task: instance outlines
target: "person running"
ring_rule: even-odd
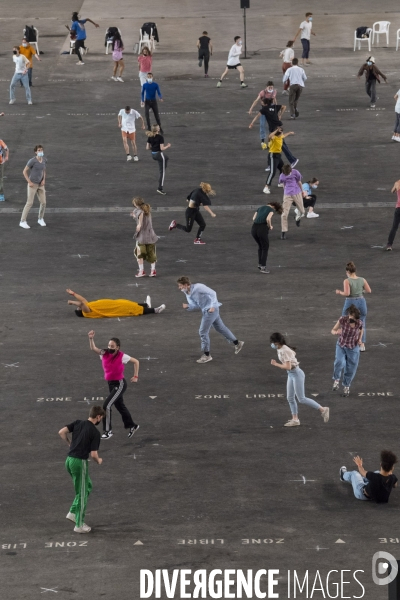
[[[309,181],[302,184],[303,196],[303,205],[305,209],[308,208],[307,218],[315,218],[319,217],[319,214],[315,213],[314,210],[317,199],[317,196],[313,193],[315,189],[317,189],[319,184],[319,180],[314,177]],[[296,218],[300,218],[300,214],[299,210],[295,207]]]
[[[30,62],[27,57],[20,53],[20,49],[19,46],[14,46],[13,51],[13,61],[15,64],[15,72],[11,80],[10,87],[10,99],[9,104],[15,104],[15,88],[18,82],[22,83],[23,87],[25,88],[26,98],[29,105],[33,105],[32,98],[29,83],[28,68],[29,69]]]
[[[121,109],[118,114],[118,125],[121,130],[123,144],[127,157],[127,161],[131,161],[132,157],[129,150],[129,141],[131,142],[133,153],[133,160],[138,162],[136,139],[136,120],[141,119],[143,131],[145,126],[143,118],[140,113],[126,105],[125,109]]]
[[[391,139],[397,142],[400,142],[400,88],[395,95],[394,98],[396,100],[395,109],[395,124],[393,134]]]
[[[154,82],[153,75],[150,71],[147,75],[147,81],[143,84],[141,94],[141,107],[145,107],[145,113],[148,131],[151,129],[150,116],[150,108],[153,112],[154,116],[162,134],[163,132],[159,115],[157,99],[157,93],[161,103],[164,101],[162,97],[161,91],[158,83]]]
[[[248,87],[244,80],[244,71],[243,67],[240,62],[240,56],[242,52],[242,41],[240,36],[234,36],[234,44],[231,48],[228,57],[227,65],[218,82],[216,87],[221,87],[223,78],[225,77],[230,70],[238,70],[240,78],[240,84],[243,89]]]
[[[69,445],[69,452],[65,464],[66,469],[73,481],[75,492],[75,498],[65,518],[75,523],[74,532],[79,533],[89,533],[92,529],[83,522],[86,512],[88,497],[92,490],[92,483],[89,474],[89,468],[88,461],[89,457],[100,466],[104,460],[98,456],[98,452],[101,440],[99,431],[96,428],[103,419],[105,412],[101,406],[91,406],[89,413],[89,418],[86,420],[77,420],[62,428],[59,432],[60,437]]]
[[[163,153],[172,146],[170,143],[164,146],[164,138],[161,132],[159,125],[153,125],[150,131],[146,131],[147,139],[146,149],[151,150],[152,158],[158,162],[159,168],[159,182],[157,192],[162,195],[167,195],[163,188],[165,177],[165,173],[169,159],[169,157]]]
[[[267,194],[271,193],[269,185],[270,186],[275,175],[278,169],[282,174],[282,169],[284,164],[281,157],[283,143],[284,139],[290,135],[294,135],[294,132],[290,132],[283,134],[282,130],[279,126],[274,132],[270,133],[268,138],[269,140],[268,146],[269,152],[269,163],[270,171],[264,188],[263,193]]]
[[[94,28],[99,28],[99,25],[90,19],[89,18],[83,19],[79,19],[79,15],[76,11],[72,15],[72,23],[70,29],[70,33],[75,34],[75,44],[74,48],[79,60],[77,65],[84,65],[82,58],[82,48],[87,52],[88,48],[85,47],[86,33],[85,27],[85,23],[88,22],[92,23],[96,27]]]
[[[122,38],[120,32],[117,30],[114,34],[112,44],[112,56],[114,64],[113,71],[113,76],[110,78],[115,81],[124,82],[122,76],[124,69],[124,63],[123,56],[124,46]],[[119,70],[119,76],[118,73],[118,68]]]
[[[136,245],[134,253],[138,263],[139,270],[135,277],[139,278],[145,276],[144,267],[144,259],[151,264],[151,268],[150,277],[156,277],[156,264],[157,260],[156,251],[156,244],[159,238],[154,232],[152,224],[151,209],[150,205],[145,203],[142,197],[135,197],[132,201],[134,209],[131,215],[137,220],[137,225],[135,234],[136,240]]]
[[[292,61],[294,57],[294,53],[293,46],[294,42],[289,40],[284,50],[282,50],[279,56],[282,57],[283,62],[282,63],[282,69],[283,75],[292,65]],[[288,90],[290,85],[290,81],[288,79],[284,84],[282,94],[288,94]]]
[[[346,309],[347,316],[341,316],[330,332],[334,335],[339,336],[336,346],[333,377],[334,381],[332,391],[338,391],[341,377],[343,371],[343,390],[342,397],[347,397],[350,393],[350,386],[355,376],[359,362],[360,352],[360,347],[362,343],[363,325],[359,309],[352,304]]]
[[[0,202],[5,201],[4,188],[4,174],[5,164],[9,159],[9,150],[7,146],[4,141],[0,138]]]
[[[386,247],[386,251],[392,251],[392,248],[396,234],[398,228],[400,223],[400,180],[397,180],[394,184],[392,188],[391,193],[395,193],[396,191],[397,196],[397,200],[394,215],[393,222],[391,230],[389,234],[388,241]]]
[[[186,225],[177,224],[175,220],[172,221],[169,227],[169,231],[170,231],[176,228],[189,233],[192,229],[195,222],[199,225],[197,235],[194,241],[194,245],[204,245],[205,243],[201,238],[202,234],[206,228],[206,224],[200,212],[200,207],[203,206],[208,213],[214,218],[217,215],[210,209],[211,203],[210,196],[215,196],[216,194],[209,183],[201,182],[200,187],[193,190],[187,197],[188,206],[185,213],[186,219]]]
[[[357,466],[358,470],[348,471],[344,465],[340,469],[340,477],[341,481],[350,483],[352,485],[355,498],[359,500],[370,500],[379,503],[388,503],[392,489],[397,487],[398,483],[398,478],[393,474],[394,466],[398,461],[397,457],[393,452],[386,450],[382,450],[380,456],[380,470],[374,472],[366,470],[363,465],[363,459],[357,456],[352,459]]]
[[[109,394],[103,404],[103,409],[105,413],[103,417],[103,430],[102,439],[108,439],[113,436],[112,425],[112,408],[115,407],[121,415],[125,429],[129,429],[128,436],[130,439],[139,428],[139,425],[134,422],[128,409],[124,403],[123,396],[127,388],[127,383],[124,377],[124,368],[127,363],[133,363],[134,367],[134,376],[129,380],[133,383],[138,383],[139,364],[139,360],[121,352],[120,349],[121,344],[119,339],[115,337],[111,338],[106,349],[100,349],[96,347],[94,340],[95,333],[93,330],[88,333],[90,349],[100,356],[104,373],[104,377],[108,384],[109,390]]]
[[[307,405],[319,411],[325,423],[329,422],[330,411],[329,407],[323,407],[313,400],[305,397],[305,376],[304,372],[299,366],[299,362],[296,357],[296,348],[288,346],[284,337],[281,333],[275,332],[270,337],[271,348],[277,351],[280,363],[273,359],[271,361],[271,365],[287,371],[288,378],[287,381],[287,398],[292,414],[292,418],[283,426],[288,427],[300,426],[300,421],[298,417],[298,411],[296,399],[299,403]]]
[[[150,49],[146,46],[144,46],[141,51],[140,55],[138,56],[139,72],[139,77],[142,88],[147,81],[148,75],[152,70],[152,53]]]
[[[290,81],[289,92],[290,119],[294,119],[298,118],[300,113],[297,109],[298,102],[307,79],[304,69],[298,66],[298,59],[293,57],[292,66],[287,69],[283,78],[283,82]]]
[[[380,76],[387,84],[388,82],[386,76],[381,72],[375,64],[375,59],[371,55],[362,66],[359,70],[357,76],[359,80],[364,73],[365,75],[365,87],[367,95],[370,97],[370,107],[375,109],[376,103],[376,82],[380,83]]]
[[[138,303],[124,299],[102,299],[89,302],[82,296],[74,292],[70,289],[66,289],[67,293],[74,297],[76,300],[69,300],[67,304],[76,306],[75,313],[77,317],[92,318],[109,318],[130,317],[151,314],[160,314],[166,307],[164,303],[157,308],[151,308],[151,299],[148,295],[145,303]]]
[[[29,60],[28,73],[29,86],[32,87],[33,85],[32,81],[33,65],[33,56],[41,63],[41,60],[34,47],[30,45],[29,41],[24,37],[21,45],[19,48],[20,54],[25,56]],[[22,80],[20,83],[22,88],[23,85]]]
[[[347,279],[344,280],[343,285],[343,291],[337,289],[336,294],[346,297],[342,312],[342,316],[345,316],[350,305],[356,306],[360,313],[360,318],[363,324],[363,331],[362,342],[360,346],[360,351],[365,352],[366,332],[366,326],[367,306],[364,294],[367,293],[371,293],[371,289],[365,278],[358,277],[356,273],[356,265],[352,262],[348,262],[346,266],[346,273]]]
[[[211,40],[208,36],[207,31],[203,31],[203,35],[199,38],[197,43],[198,53],[198,62],[200,69],[204,60],[204,73],[205,73],[204,77],[208,79],[208,69],[210,56],[212,56],[213,47],[212,46]]]
[[[294,38],[293,43],[294,43],[300,33],[300,37],[303,50],[302,55],[302,64],[306,66],[312,63],[309,61],[310,43],[311,35],[317,35],[312,30],[312,13],[308,12],[305,16],[305,20],[301,23],[297,32]]]
[[[244,345],[244,341],[239,341],[233,333],[226,327],[221,318],[219,312],[219,308],[222,304],[218,301],[216,292],[210,288],[200,283],[192,284],[188,277],[182,276],[177,281],[178,287],[186,296],[188,303],[183,303],[183,308],[189,311],[202,310],[202,318],[199,331],[201,341],[201,349],[203,353],[197,363],[203,364],[212,360],[210,353],[210,339],[209,332],[212,327],[229,341],[233,343],[235,347],[235,354],[239,353]]]
[[[277,202],[272,202],[265,206],[265,205],[258,208],[253,217],[253,223],[251,233],[258,246],[258,268],[262,274],[266,274],[271,273],[266,268],[269,246],[269,230],[273,229],[271,222],[274,213],[282,214],[282,205]]]
[[[35,195],[37,195],[40,205],[38,220],[38,224],[45,228],[46,224],[44,218],[46,203],[45,181],[46,175],[46,166],[47,160],[44,156],[44,150],[42,145],[36,145],[34,151],[36,156],[29,160],[23,171],[23,174],[27,182],[27,201],[22,213],[19,225],[23,228],[28,229],[31,227],[27,224],[27,218],[34,201]]]

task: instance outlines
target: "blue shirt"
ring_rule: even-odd
[[[302,185],[303,191],[307,193],[307,196],[310,196],[312,193],[312,189],[309,183],[303,183]]]
[[[71,26],[71,30],[75,32],[76,34],[76,40],[85,40],[86,38],[86,31],[84,25],[86,23],[87,19],[82,19],[84,20],[74,21]]]
[[[200,283],[191,284],[190,288],[190,292],[184,292],[186,296],[189,307],[187,309],[188,311],[201,310],[203,313],[208,311],[212,307],[217,308],[222,305],[218,301],[216,292],[210,288]]]
[[[143,103],[145,100],[156,100],[156,93],[158,94],[159,98],[162,98],[161,92],[158,83],[153,82],[151,83],[146,82],[142,87],[141,98]]]

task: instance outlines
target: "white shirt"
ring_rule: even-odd
[[[303,87],[305,86],[305,81],[307,78],[304,69],[296,65],[288,68],[283,77],[283,82],[286,82],[289,78],[291,86],[297,84]]]
[[[311,35],[312,23],[313,22],[303,21],[300,25],[300,29],[302,30],[300,38],[310,40]]]
[[[282,58],[283,56],[283,62],[288,63],[290,63],[294,57],[294,50],[291,48],[285,48],[281,53]]]
[[[123,354],[122,359],[122,363],[125,364],[126,364],[130,361],[131,357],[128,355],[124,353]],[[101,355],[99,357],[101,361],[103,359],[103,355]]]
[[[20,54],[21,55],[16,56],[16,55],[13,56],[13,60],[15,64],[15,73],[24,73],[28,67],[30,63],[30,62],[25,56]]]
[[[289,361],[291,363],[291,367],[295,367],[299,365],[299,363],[296,358],[296,353],[290,348],[285,345],[281,348],[277,350],[278,356],[281,362],[284,363]]]
[[[397,99],[395,107],[395,111],[396,113],[400,113],[400,89],[399,89],[396,94],[397,94]]]
[[[242,47],[238,45],[235,43],[231,48],[228,57],[227,65],[230,66],[235,66],[239,64],[240,62],[240,55],[242,52]]]
[[[119,117],[121,117],[122,125],[121,130],[128,133],[136,132],[135,120],[141,117],[140,113],[133,109],[131,109],[130,113],[126,113],[124,108],[119,111]]]

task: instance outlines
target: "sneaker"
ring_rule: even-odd
[[[318,214],[314,212],[310,212],[307,214],[307,218],[315,218],[319,217],[319,214]]]
[[[28,101],[28,105],[33,105],[33,102],[32,101]]]
[[[80,527],[75,526],[74,528],[74,532],[79,533],[89,533],[91,530],[91,528],[84,523],[82,523],[84,524]]]
[[[239,341],[237,345],[235,345],[235,354],[238,354],[241,350],[244,344],[244,341]]]
[[[15,98],[14,100],[10,100],[9,103],[10,104],[14,104],[15,102]]]
[[[150,309],[151,307],[151,298],[148,294],[145,301],[145,302]]]
[[[282,240],[288,239],[286,237],[286,232],[282,232],[280,238]]]
[[[321,413],[321,415],[325,424],[326,423],[329,421],[330,411],[329,407],[325,407]]]
[[[267,172],[271,171],[270,170],[270,167],[268,167],[264,170]]]
[[[347,473],[347,468],[344,466],[343,465],[340,469],[339,474],[340,472],[340,477],[341,481],[345,482],[344,478],[343,476],[346,471]]]
[[[400,142],[400,137],[395,137],[395,141],[398,142]]]
[[[300,227],[301,219],[301,215],[297,216],[295,218],[295,223],[297,227]]]
[[[300,216],[301,214],[299,210],[300,209],[295,208],[294,210],[295,216],[295,220],[299,219],[302,217]]]
[[[282,188],[284,187],[284,184],[283,183],[279,183],[277,186],[277,187]]]
[[[291,419],[283,426],[287,427],[291,427],[300,426],[300,422],[297,418],[297,420]]]
[[[135,427],[130,428],[128,435],[128,438],[131,438],[134,434],[139,428],[141,426],[137,425],[133,426]]]
[[[80,65],[84,65],[85,63],[81,61],[79,61],[75,64]]]
[[[157,192],[162,195],[166,195],[166,192],[165,191],[161,189],[157,189]]]
[[[42,226],[43,227],[47,226],[46,225],[46,223],[45,223],[43,218],[38,220],[38,224]]]
[[[208,356],[204,354],[196,361],[196,362],[201,364],[209,362],[213,360],[211,356],[210,355]]]
[[[209,75],[207,74],[204,75],[205,78],[209,78]]]
[[[146,276],[146,275],[144,271],[139,271],[135,276],[136,278],[140,278]]]
[[[198,64],[199,67],[202,67],[202,59],[199,59]]]
[[[246,88],[249,86],[243,82],[241,84],[241,88]]]
[[[164,304],[161,305],[161,306],[154,309],[156,314],[160,314],[162,312],[166,309],[166,305]]]
[[[21,227],[26,229],[30,229],[30,227],[25,220],[24,222],[21,221],[19,225]]]
[[[261,270],[263,268],[262,265],[258,265],[258,269]]]
[[[282,93],[282,95],[288,95],[288,91],[287,90],[283,90]]]
[[[111,80],[116,81],[117,81],[117,77],[113,76],[112,75]]]
[[[392,251],[392,245],[388,244],[387,243],[386,250],[387,251]]]
[[[115,79],[120,82],[124,82],[124,80],[119,76]]]
[[[67,516],[66,514],[66,519],[67,519],[75,523],[76,522],[76,518],[74,513],[68,512]]]
[[[260,270],[261,273],[268,274],[271,272],[267,270],[266,267],[261,267]]]
[[[156,270],[152,270],[149,276],[150,277],[156,277]]]
[[[299,160],[300,159],[295,159],[295,160],[292,164],[291,162],[291,167],[293,168],[298,164]]]
[[[133,161],[136,162],[140,161],[139,160],[138,156],[136,155],[133,156]]]
[[[341,395],[343,397],[348,397],[350,393],[350,387],[345,387],[344,386],[343,391]]]
[[[299,116],[299,112],[296,108],[295,110],[295,117],[298,118]]]
[[[169,227],[169,231],[173,230],[174,229],[175,229],[177,224],[175,220],[172,220],[172,221]]]
[[[393,135],[391,138],[392,140],[396,140],[396,136]]]
[[[127,155],[127,161],[131,161],[132,160],[132,156],[130,155],[131,154]]]
[[[336,391],[340,388],[339,387],[340,380],[334,380],[333,386],[332,387],[332,391]]]
[[[220,88],[222,84],[222,83],[220,80],[217,84],[217,88]]]
[[[261,146],[262,150],[266,150],[267,148],[267,144],[265,142],[261,142]]]
[[[194,240],[194,244],[197,245],[203,245],[207,244],[205,242],[200,239],[202,238],[197,238]]]
[[[360,346],[360,352],[365,352],[366,350],[365,344],[363,342]]]
[[[296,118],[295,115],[290,115],[290,119],[294,120]]]
[[[263,190],[263,193],[268,194],[270,194],[271,193],[269,188],[267,187],[269,186],[265,186]]]
[[[4,195],[0,195],[0,202],[4,202],[5,200],[5,196]]]
[[[371,104],[370,107],[371,108],[375,108],[376,105],[375,104]]]
[[[112,437],[113,435],[112,430],[108,431],[104,431],[101,437],[101,439],[108,439]]]

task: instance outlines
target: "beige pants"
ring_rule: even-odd
[[[46,197],[45,188],[41,187],[37,184],[33,184],[33,186],[27,186],[27,201],[22,214],[21,218],[21,222],[25,222],[33,203],[35,195],[36,193],[40,204],[38,220],[43,219],[45,211],[46,205]]]
[[[303,202],[302,192],[294,195],[284,195],[283,200],[283,212],[281,216],[281,226],[282,232],[288,232],[288,215],[293,202],[294,202],[302,215],[305,211],[304,207]]]

